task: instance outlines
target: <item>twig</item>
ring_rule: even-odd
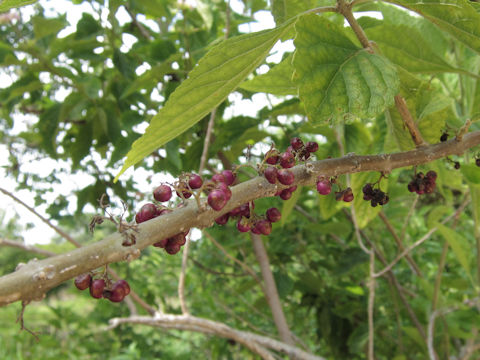
[[[374,351],[374,311],[375,291],[375,287],[376,283],[374,275],[375,271],[375,252],[372,250],[370,250],[370,259],[368,289],[369,287],[368,308],[368,326],[369,330],[368,345],[368,360],[375,360]]]
[[[401,234],[401,238],[404,239],[404,237],[405,239],[406,229],[409,223],[409,221],[415,210],[415,208],[419,198],[418,196],[415,196],[411,206],[403,224]]]
[[[8,191],[2,188],[0,188],[0,192],[1,192],[8,196],[23,206],[39,218],[47,225],[60,235],[60,236],[68,241],[78,248],[81,247],[81,244],[74,240],[70,235],[66,233],[56,226],[52,224],[49,220],[45,218],[41,215],[33,208],[28,205],[17,197]]]
[[[376,277],[382,276],[382,275],[393,268],[396,264],[399,261],[407,254],[412,250],[430,238],[430,236],[438,230],[438,228],[434,227],[427,232],[423,237],[407,248],[394,259],[389,265],[379,272],[373,275]],[[444,219],[440,224],[444,224],[460,214],[465,208],[469,204],[470,199],[466,199],[462,205],[456,210],[456,212]]]
[[[249,274],[243,273],[239,274],[233,273],[220,272],[220,271],[213,270],[207,267],[201,263],[197,260],[193,258],[189,259],[192,261],[194,265],[207,272],[213,275],[220,276],[239,277],[249,276],[247,275]]]
[[[230,327],[223,323],[210,320],[189,315],[156,314],[155,317],[138,316],[126,318],[115,318],[110,320],[109,330],[121,324],[129,323],[160,327],[166,329],[172,329],[192,331],[210,334],[226,338],[230,338],[243,345],[264,358],[273,359],[273,356],[269,353],[265,353],[265,348],[267,348],[285,354],[290,357],[305,360],[325,360],[324,358],[308,353],[298,348],[276,340],[271,338],[244,331],[237,330]]]
[[[472,123],[471,119],[467,119],[464,125],[459,130],[455,138],[457,141],[461,141],[463,137],[468,131]]]
[[[216,241],[214,237],[204,230],[202,232],[213,243],[225,256],[236,263],[245,271],[253,277],[257,282],[263,289],[263,284],[261,280],[257,275],[253,269],[243,262],[241,261],[229,254],[226,250],[221,244]]]
[[[8,239],[0,238],[0,246],[4,246],[15,247],[21,249],[25,251],[31,252],[44,256],[54,256],[59,254],[53,252],[36,247],[24,244],[24,243],[17,241],[10,240]]]
[[[268,304],[271,310],[273,318],[275,324],[281,340],[287,344],[294,345],[295,343],[293,339],[287,322],[284,314],[278,293],[274,278],[271,270],[267,252],[266,251],[261,236],[256,234],[251,233],[251,238],[254,252],[261,270],[264,286],[263,290]]]
[[[394,97],[396,107],[398,111],[401,116],[403,121],[409,132],[413,141],[417,147],[424,146],[428,145],[423,138],[415,122],[414,121],[405,101],[405,99],[399,94]]]
[[[39,339],[38,334],[28,328],[24,326],[24,314],[26,307],[26,306],[30,303],[26,301],[22,301],[22,308],[20,313],[17,319],[17,322],[20,322],[20,331],[24,330],[31,334],[35,339],[38,343]]]
[[[362,45],[366,49],[371,49],[370,43],[365,33],[359,24],[356,20],[351,9],[352,9],[352,4],[343,0],[337,0],[337,11],[345,17],[358,39]]]
[[[405,249],[402,241],[398,236],[395,230],[390,222],[387,217],[382,210],[378,214],[381,220],[382,220],[393,237],[400,251],[404,251]],[[414,273],[418,276],[423,277],[423,276],[420,269],[416,263],[410,255],[411,254],[407,254],[405,257]]]
[[[131,18],[132,19],[132,23],[137,27],[141,34],[144,38],[149,40],[152,38],[148,31],[145,28],[140,22],[138,22],[135,15],[126,4],[124,7],[127,12]]]

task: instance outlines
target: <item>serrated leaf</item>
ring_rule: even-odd
[[[367,183],[373,183],[377,181],[379,177],[379,173],[372,172],[355,173],[351,175],[351,185],[354,196],[353,204],[358,225],[360,228],[364,228],[367,224],[375,218],[382,209],[382,205],[377,205],[376,207],[372,207],[370,201],[365,201],[363,198],[363,193],[362,188]],[[383,178],[381,182],[381,190],[387,193],[388,185],[388,178]]]
[[[441,234],[445,239],[449,245],[452,249],[456,257],[460,264],[466,272],[469,277],[471,276],[470,271],[470,266],[468,256],[470,252],[468,243],[466,239],[458,232],[454,230],[449,228],[442,224],[437,224],[436,226]]]
[[[417,73],[459,72],[464,72],[460,69],[455,68],[449,64],[441,57],[434,53],[430,46],[419,31],[414,28],[404,25],[394,25],[387,24],[366,29],[365,31],[369,39],[374,40],[379,46],[383,54],[394,63],[410,72]],[[397,35],[402,33],[402,37]]]
[[[315,7],[316,1],[314,0],[272,0],[271,6],[272,10],[272,15],[274,16],[275,22],[278,26],[292,17],[302,12],[310,9]]]
[[[328,121],[339,122],[343,120],[355,118],[371,118],[376,116],[393,104],[394,95],[398,92],[399,82],[395,67],[388,59],[380,55],[372,54],[353,43],[345,29],[317,15],[311,14],[302,17],[295,25],[297,35],[294,41],[296,48],[293,63],[295,69],[294,80],[299,88],[300,99],[304,102],[308,117],[316,124]]]
[[[443,30],[447,32],[458,40],[466,45],[478,53],[480,53],[480,16],[468,2],[463,0],[425,0],[421,1],[413,0],[389,0],[388,2],[399,5],[417,13],[430,21]]]
[[[8,11],[9,9],[16,8],[35,3],[37,1],[35,0],[3,0],[0,4],[0,13]]]
[[[301,186],[298,186],[297,190],[293,192],[291,198],[283,202],[281,213],[282,214],[281,219],[281,226],[283,227],[286,222],[290,219],[290,215],[298,200],[301,194],[302,188]]]
[[[230,38],[213,47],[199,62],[189,75],[188,79],[181,84],[170,97],[166,104],[152,120],[144,135],[136,141],[129,152],[125,163],[115,180],[128,168],[138,162],[165,143],[179,135],[195,124],[219,104],[262,62],[278,39],[293,26],[293,21],[276,28]]]
[[[277,65],[272,68],[265,74],[255,76],[253,79],[246,81],[239,85],[240,88],[254,92],[263,92],[281,96],[286,95],[297,95],[298,91],[296,86],[292,80],[293,69],[292,60],[293,55],[289,55]]]

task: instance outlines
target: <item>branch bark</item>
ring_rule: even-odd
[[[128,247],[122,246],[123,234],[115,233],[96,243],[41,261],[32,261],[10,274],[0,277],[0,307],[21,300],[28,301],[42,299],[48,290],[78,275],[112,262],[130,261],[140,256],[141,250],[161,240],[172,236],[193,227],[202,228],[212,226],[216,218],[247,202],[260,198],[272,196],[280,189],[288,187],[280,184],[270,184],[262,175],[232,187],[232,198],[221,211],[206,210],[200,212],[194,199],[187,201],[185,206],[177,209],[170,213],[143,223],[138,226],[135,245]],[[460,142],[454,139],[447,142],[418,148],[411,151],[390,154],[355,156],[349,155],[335,159],[328,159],[312,162],[307,165],[298,165],[291,169],[294,173],[296,185],[309,186],[314,185],[318,175],[331,176],[369,171],[378,171],[389,172],[393,169],[410,166],[424,164],[443,157],[455,154],[460,155],[467,150],[480,144],[480,130],[466,134]]]
[[[305,360],[325,360],[324,358],[310,354],[296,347],[284,343],[268,337],[258,335],[253,333],[234,329],[223,323],[201,318],[188,315],[157,314],[153,317],[139,316],[134,316],[127,318],[115,318],[110,320],[110,329],[124,323],[139,324],[158,327],[166,329],[172,329],[192,331],[215,335],[226,338],[232,339],[248,348],[252,351],[260,355],[259,351],[265,350],[265,348],[273,350],[294,358]]]

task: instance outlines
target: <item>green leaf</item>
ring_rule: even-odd
[[[16,8],[35,3],[37,1],[35,0],[3,0],[0,4],[0,13],[5,12],[12,8]]]
[[[471,253],[467,240],[458,232],[439,223],[435,226],[439,229],[440,234],[445,238],[449,245],[452,249],[456,257],[460,264],[466,272],[466,274],[471,278],[470,269],[470,265],[468,257],[468,254]]]
[[[355,118],[371,118],[376,116],[393,104],[394,95],[398,92],[399,84],[395,66],[385,57],[370,53],[352,42],[345,29],[317,15],[311,14],[303,16],[296,24],[297,35],[294,41],[297,49],[294,56],[293,64],[295,69],[294,79],[299,87],[300,98],[304,103],[308,117],[316,124],[328,121],[338,122],[344,120]]]
[[[128,168],[141,160],[162,145],[184,132],[200,120],[225,99],[245,78],[252,71],[260,64],[280,37],[292,26],[294,22],[289,22],[277,28],[230,38],[213,47],[199,62],[189,75],[188,79],[181,84],[170,97],[166,104],[152,120],[144,135],[133,144],[132,148],[129,152],[125,163],[115,180]]]
[[[291,198],[283,202],[281,213],[282,214],[281,221],[281,226],[283,227],[286,222],[290,219],[291,220],[290,216],[289,216],[293,210],[301,194],[302,188],[303,187],[299,186],[296,191],[293,192]]]
[[[471,164],[462,164],[461,169],[461,171],[463,175],[467,181],[473,184],[480,184],[480,168],[475,165]]]
[[[297,95],[298,91],[297,87],[292,81],[293,68],[292,61],[292,55],[290,55],[276,65],[265,74],[255,76],[253,79],[246,81],[239,85],[240,88],[254,92],[263,92],[281,96],[286,95]]]
[[[57,18],[50,19],[39,16],[35,16],[31,20],[33,24],[35,37],[36,39],[40,39],[47,36],[51,35],[55,35],[67,25],[67,22],[64,16]]]
[[[480,53],[480,14],[476,12],[474,8],[469,3],[469,1],[459,0],[426,0],[422,1],[412,0],[387,0],[390,2],[406,8],[419,14],[427,19],[478,53]]]
[[[464,72],[463,70],[455,68],[449,64],[440,56],[434,53],[427,41],[417,29],[404,25],[382,25],[371,28],[365,30],[368,38],[374,40],[379,46],[383,54],[394,63],[410,72],[417,73],[428,73],[432,74],[440,72]],[[402,33],[402,37],[397,35]]]
[[[277,25],[281,24],[292,17],[304,11],[311,9],[315,7],[316,1],[314,0],[272,0],[271,7],[274,18]]]
[[[328,195],[318,195],[318,200],[320,213],[321,217],[325,220],[327,220],[330,218],[337,212],[344,207],[343,202],[337,202],[333,193],[332,193]]]

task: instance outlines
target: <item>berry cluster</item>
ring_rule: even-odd
[[[113,302],[121,302],[130,292],[130,287],[127,281],[122,279],[117,281],[114,283],[108,278],[105,280],[104,278],[92,279],[92,275],[88,273],[77,276],[74,282],[76,287],[80,290],[84,290],[88,288],[91,296],[96,299],[105,298]]]
[[[277,149],[273,148],[269,150],[265,156],[264,162],[269,165],[262,172],[269,183],[274,184],[278,181],[281,185],[291,185],[295,182],[295,177],[292,171],[287,169],[289,169],[294,166],[299,161],[305,161],[310,158],[311,154],[318,150],[318,143],[311,141],[304,144],[300,138],[295,137],[290,140],[290,145],[284,153],[279,153]],[[297,186],[291,186],[291,187],[284,189],[278,191],[274,196],[278,196],[283,200],[288,200],[297,188]]]
[[[337,182],[334,177],[330,179],[320,175],[317,179],[316,186],[318,193],[322,195],[326,195],[330,194],[332,189],[332,185]],[[353,201],[354,197],[352,190],[349,186],[346,189],[335,192],[335,197],[336,201],[340,201],[349,202]]]
[[[368,183],[362,189],[364,195],[363,199],[367,201],[371,201],[371,205],[372,207],[376,207],[378,205],[383,205],[387,204],[389,200],[389,196],[378,188],[373,188],[374,184]]]
[[[236,226],[238,231],[243,232],[248,232],[250,231],[255,234],[269,235],[272,230],[272,223],[277,222],[281,219],[281,213],[276,207],[269,208],[263,216],[258,215],[254,213],[255,206],[253,200],[236,208],[216,219],[215,222],[220,225],[225,225],[230,218],[236,219]]]
[[[408,185],[408,190],[411,192],[415,192],[420,195],[425,193],[428,194],[432,193],[435,189],[436,185],[435,180],[436,182],[437,175],[435,171],[429,170],[425,176],[422,172],[417,173],[415,177]]]

